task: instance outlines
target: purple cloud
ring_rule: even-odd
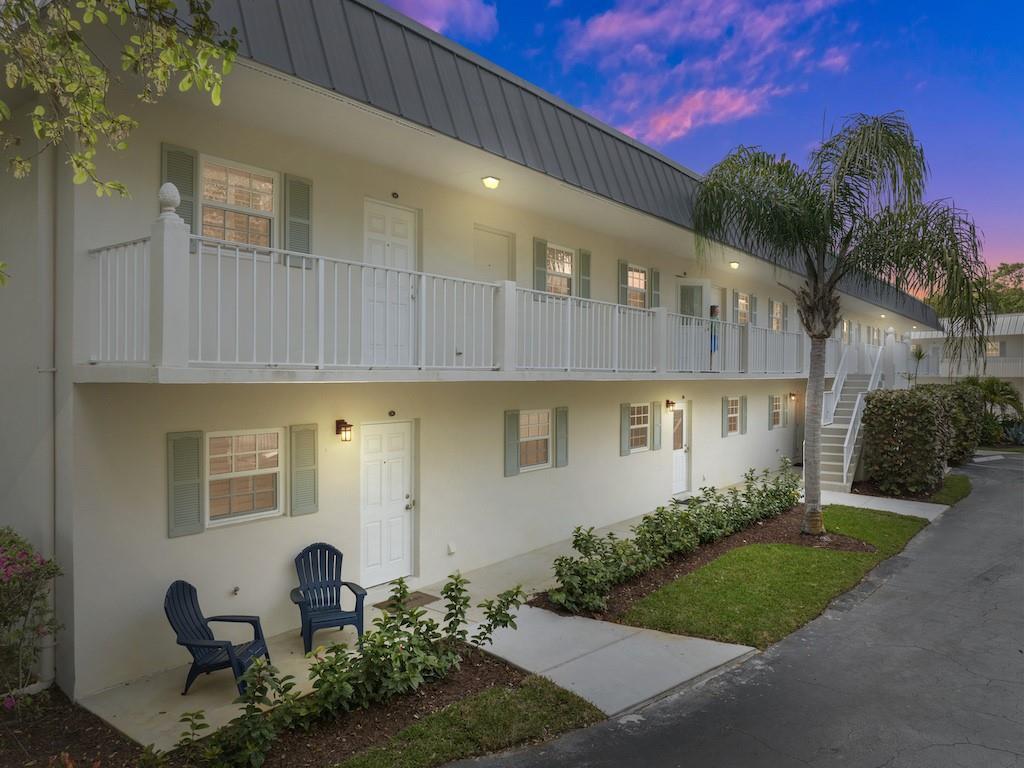
[[[482,0],[387,0],[388,4],[434,31],[474,41],[484,41],[492,39],[498,31],[497,9],[495,5]]]
[[[601,93],[589,99],[606,119],[632,135],[657,145],[677,140],[699,126],[726,123],[755,115],[767,109],[771,101],[801,86],[796,79],[815,69],[838,73],[848,69],[853,48],[825,44],[829,23],[828,11],[843,0],[780,0],[766,3],[761,0],[616,0],[612,8],[589,17],[573,19],[566,23],[562,62],[567,71],[578,66],[595,67],[605,75]]]

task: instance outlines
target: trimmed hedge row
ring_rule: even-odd
[[[793,507],[800,499],[800,479],[785,459],[780,472],[774,476],[766,469],[758,476],[752,468],[744,475],[745,487],[741,490],[733,487],[724,493],[713,488],[703,488],[699,495],[684,503],[676,501],[645,516],[631,530],[632,538],[621,538],[612,533],[602,536],[595,535],[593,528],[576,528],[573,533],[573,547],[578,555],[557,557],[553,565],[559,586],[547,594],[553,603],[573,613],[599,612],[605,609],[608,595],[613,586],[664,564],[671,556],[690,553],[698,547],[743,529],[758,521],[777,516]]]
[[[883,493],[900,496],[928,494],[941,486],[947,464],[958,465],[971,459],[982,435],[984,405],[979,388],[966,384],[930,384],[903,390],[886,389],[873,391],[866,399],[862,425],[864,433],[864,462],[868,479]]]

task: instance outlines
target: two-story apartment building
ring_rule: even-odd
[[[971,376],[994,376],[1009,381],[1019,392],[1024,393],[1024,313],[994,315],[989,331],[983,358],[954,361],[946,354],[944,332],[940,330],[917,330],[912,332],[912,342],[925,353],[920,363],[911,362],[911,371],[916,370],[918,381],[941,380]]]
[[[404,575],[420,585],[564,539],[575,525],[605,525],[634,516],[701,486],[735,483],[747,468],[773,467],[800,452],[808,348],[790,293],[802,277],[726,245],[703,261],[696,258],[691,211],[700,176],[374,1],[217,3],[224,22],[243,31],[242,57],[216,109],[202,95],[171,93],[158,105],[136,105],[128,87],[116,94],[142,121],[127,151],[100,157],[102,172],[127,184],[131,199],[99,199],[88,186],[74,186],[58,154],[44,153],[29,180],[0,179],[0,258],[8,262],[12,281],[0,294],[3,346],[2,522],[15,525],[64,567],[55,598],[63,629],[56,651],[58,683],[73,696],[85,695],[185,661],[161,611],[164,589],[176,578],[194,582],[209,613],[260,613],[268,636],[296,627],[292,557],[311,541],[329,540],[345,552],[346,577],[370,587]],[[829,348],[829,366],[845,375],[878,372],[885,341],[936,322],[927,306],[879,285],[843,293],[844,327]]]

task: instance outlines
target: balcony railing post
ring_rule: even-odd
[[[668,311],[666,307],[655,307],[653,311],[653,331],[652,335],[653,357],[653,365],[655,373],[663,373],[669,371],[669,344]]]
[[[516,370],[517,344],[517,295],[515,282],[506,280],[501,282],[496,292],[495,321],[495,361],[499,370],[507,371]]]
[[[158,198],[161,213],[151,226],[150,261],[150,323],[150,360],[155,365],[183,367],[188,364],[189,354],[190,303],[189,298],[189,244],[190,228],[176,212],[181,196],[174,184],[166,183],[159,189]],[[197,253],[197,259],[201,270],[201,253]]]

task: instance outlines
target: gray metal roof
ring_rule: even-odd
[[[693,203],[701,176],[375,0],[217,0],[212,14],[223,27],[239,29],[241,56],[430,129],[598,195],[688,229],[693,229]],[[842,286],[844,292],[877,303],[929,325],[936,325],[936,316],[929,306],[882,284],[871,286],[850,283]],[[784,266],[799,272],[800,264]]]
[[[991,337],[1024,335],[1024,313],[994,314],[991,319],[991,324],[987,330],[987,335]],[[913,339],[944,339],[946,335],[944,330],[936,330],[932,331],[916,331],[911,334]],[[946,326],[946,319],[942,318],[939,322],[944,329]]]

